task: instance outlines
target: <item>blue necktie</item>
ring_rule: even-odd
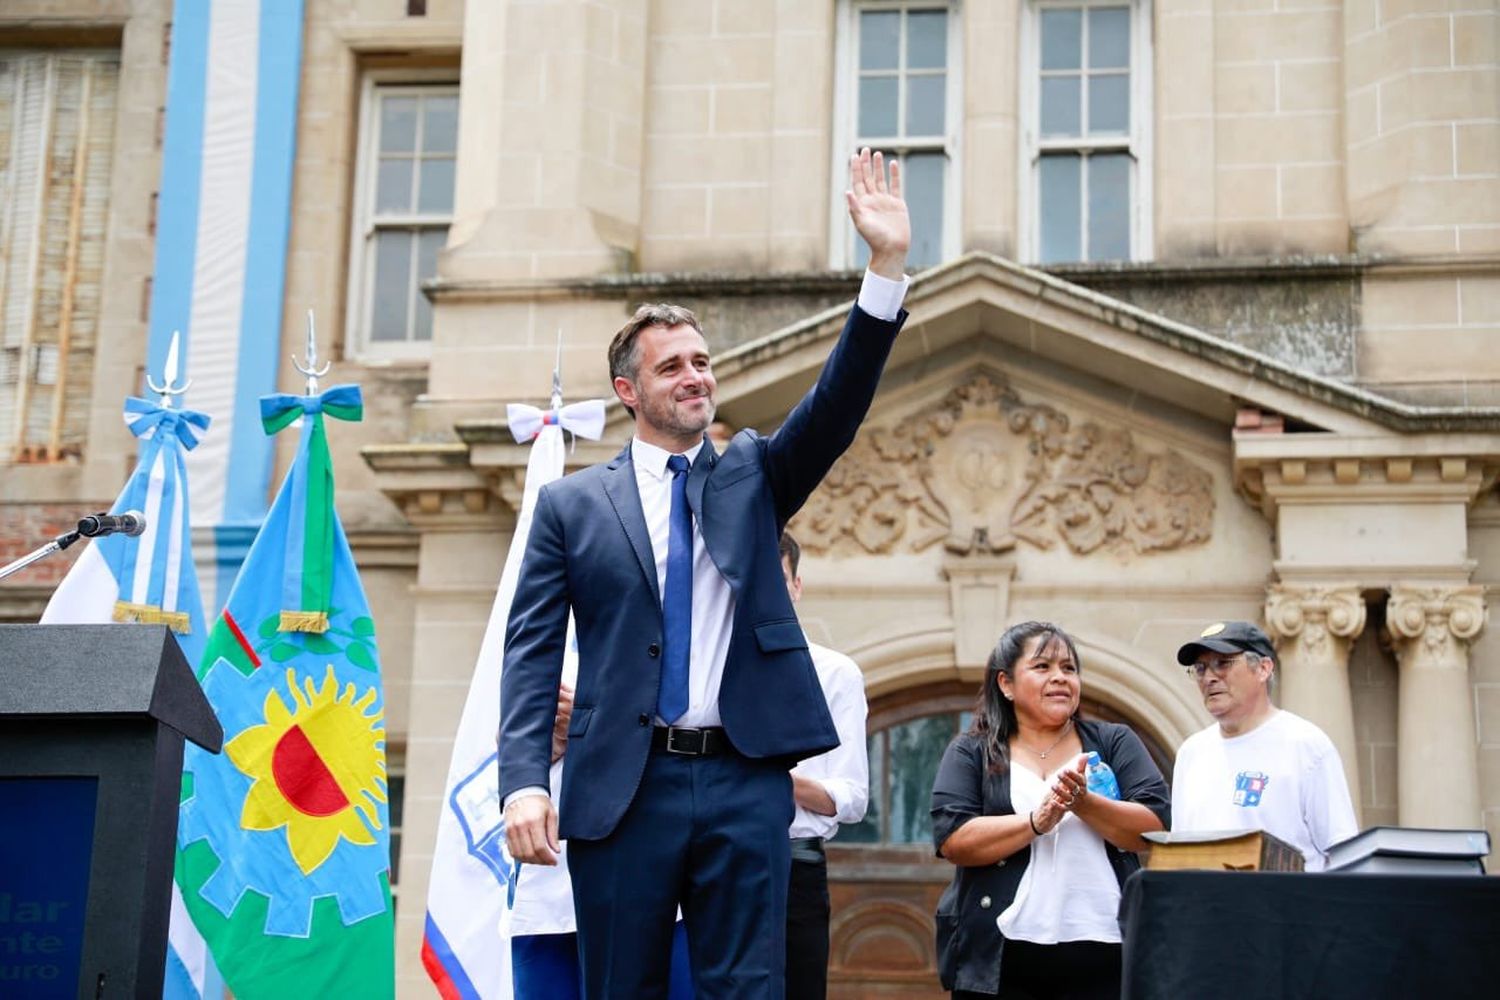
[[[689,666],[691,641],[693,552],[692,519],[686,496],[686,484],[689,462],[684,455],[671,455],[667,461],[667,469],[672,473],[668,552],[663,602],[664,655],[658,702],[658,715],[669,724],[681,717],[688,708]]]

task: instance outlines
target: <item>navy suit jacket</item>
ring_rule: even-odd
[[[577,625],[578,673],[559,808],[562,837],[600,840],[612,832],[634,796],[648,756],[660,681],[663,629],[655,563],[628,446],[613,460],[555,481],[541,489],[508,622],[501,683],[502,713],[499,746],[500,794],[548,783],[551,742],[570,609]],[[705,446],[688,475],[687,494],[710,555],[735,596],[734,620],[719,696],[720,717],[730,741],[744,756],[794,764],[796,760],[828,751],[839,741],[782,576],[778,546],[781,530],[853,440],[873,398],[889,351],[907,314],[886,323],[855,307],[815,386],[770,437],[742,430],[719,456]]]

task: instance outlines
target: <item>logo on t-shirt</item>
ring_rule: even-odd
[[[1269,776],[1262,772],[1250,771],[1242,771],[1237,774],[1233,801],[1236,806],[1251,808],[1259,806],[1265,788],[1269,781]]]

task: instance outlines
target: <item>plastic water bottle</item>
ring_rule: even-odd
[[[1091,751],[1087,753],[1086,777],[1088,791],[1116,801],[1120,798],[1120,792],[1116,776],[1108,764],[1103,762],[1097,752]]]

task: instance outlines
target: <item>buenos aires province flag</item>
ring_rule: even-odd
[[[363,403],[357,386],[337,386],[320,395],[263,397],[260,416],[268,434],[303,418],[299,450],[208,639],[199,679],[225,730],[224,753],[218,757],[190,748],[185,759],[185,794],[179,822],[177,876],[186,908],[206,940],[230,990],[241,999],[327,996],[378,998],[394,996],[393,916],[389,884],[389,833],[383,701],[374,626],[345,534],[334,509],[334,484],[324,419],[360,420]]]

